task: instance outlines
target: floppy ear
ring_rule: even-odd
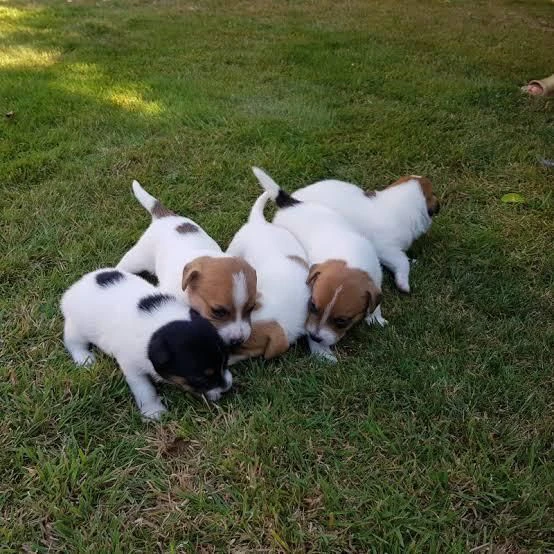
[[[380,304],[382,300],[382,293],[379,287],[378,288],[370,278],[369,280],[366,292],[368,300],[367,315],[369,315],[375,311],[375,310]]]
[[[184,291],[190,285],[197,281],[200,275],[200,264],[196,261],[192,261],[184,267],[183,271],[182,280],[182,290]]]
[[[320,264],[313,264],[310,268],[306,283],[308,285],[311,287],[320,274],[319,265]]]

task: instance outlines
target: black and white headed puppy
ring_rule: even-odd
[[[158,419],[166,410],[153,384],[161,381],[171,383],[188,392],[205,396],[208,400],[217,401],[232,385],[232,376],[227,367],[228,356],[224,343],[211,323],[170,294],[164,294],[138,276],[112,268],[105,268],[86,274],[65,292],[61,301],[61,309],[65,319],[64,342],[75,363],[81,366],[92,364],[96,358],[89,348],[93,345],[116,359],[134,396],[139,409],[145,418]]]
[[[312,291],[306,325],[311,351],[328,359],[335,360],[329,348],[339,341],[354,324],[364,318],[368,324],[378,323],[383,326],[387,323],[381,312],[381,293],[382,271],[376,252],[371,243],[361,235],[339,214],[328,207],[313,203],[300,201],[287,194],[272,178],[259,168],[252,168],[261,185],[269,194],[279,208],[272,222],[289,230],[298,240],[306,252],[310,266],[307,283]]]
[[[160,290],[174,295],[192,307],[213,324],[226,344],[238,348],[251,334],[250,315],[256,303],[256,273],[244,259],[225,254],[216,242],[193,220],[176,214],[168,209],[142,188],[136,180],[132,187],[135,197],[152,216],[151,223],[139,240],[122,258],[116,268],[133,273],[147,271],[157,276]]]
[[[373,243],[381,263],[393,272],[397,288],[406,293],[410,292],[409,276],[410,264],[406,252],[414,241],[430,229],[433,216],[439,212],[440,206],[439,201],[433,191],[431,181],[425,177],[413,175],[403,177],[381,191],[366,191],[350,183],[336,180],[324,180],[298,190],[291,195],[294,199],[326,206],[341,214],[357,231]]]

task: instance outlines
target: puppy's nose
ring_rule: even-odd
[[[237,347],[243,344],[244,340],[241,338],[235,338],[230,340],[230,346],[233,347]]]
[[[323,339],[311,333],[309,335],[310,339],[317,343],[321,343]]]

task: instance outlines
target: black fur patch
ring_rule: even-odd
[[[186,384],[186,390],[203,393],[216,387],[225,387],[223,372],[227,365],[228,359],[227,349],[216,329],[205,319],[191,311],[192,321],[178,320],[169,322],[154,332],[148,345],[147,354],[156,372],[162,377],[169,382]]]
[[[95,278],[97,283],[101,287],[107,287],[113,285],[126,278],[125,277],[124,274],[116,270],[111,271],[105,271],[97,274]]]
[[[287,193],[284,190],[280,189],[275,201],[276,205],[280,208],[285,208],[293,206],[302,202],[292,197]]]
[[[141,298],[138,303],[138,309],[145,312],[152,312],[153,310],[158,308],[167,302],[175,300],[175,296],[165,294],[157,293]]]
[[[156,286],[160,283],[159,282],[157,278],[156,275],[153,274],[147,271],[143,271],[139,273],[136,274],[140,277],[151,284],[155,286]]]

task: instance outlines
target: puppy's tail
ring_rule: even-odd
[[[168,209],[158,200],[141,187],[138,181],[133,180],[132,189],[135,196],[141,205],[151,214],[153,219],[175,215],[172,211]]]
[[[279,208],[285,208],[293,206],[301,202],[291,196],[280,187],[269,175],[259,168],[253,167],[252,169],[254,174],[258,180],[263,189],[268,193],[270,198],[274,200],[276,204]]]
[[[249,223],[260,222],[265,222],[267,221],[264,216],[264,211],[266,204],[270,197],[269,192],[264,192],[258,197],[252,206],[249,217]]]

